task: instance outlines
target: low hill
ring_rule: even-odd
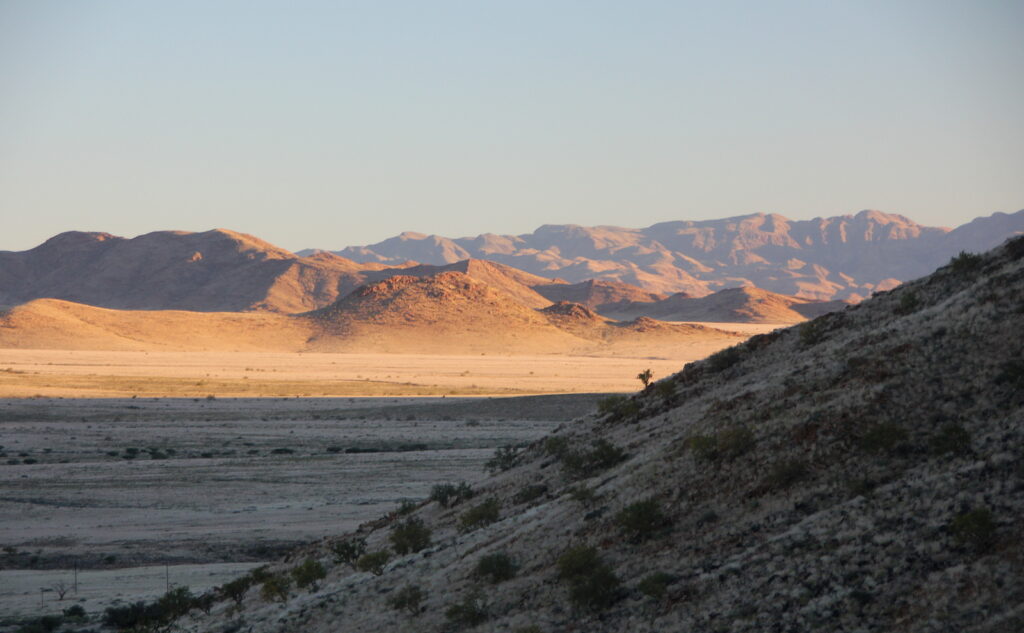
[[[607,309],[605,314],[616,318],[625,319],[644,316],[667,321],[683,321],[793,324],[844,308],[850,304],[842,301],[814,301],[798,297],[778,294],[752,287],[729,288],[703,297],[691,297],[682,293],[658,301],[623,304]]]
[[[629,303],[639,303],[659,301],[668,298],[664,294],[647,291],[640,287],[629,284],[593,279],[574,284],[561,283],[557,284],[533,285],[533,289],[552,302],[566,301],[584,305],[601,313]]]
[[[550,437],[517,451],[500,451],[490,463],[495,474],[475,487],[473,496],[438,489],[432,500],[295,552],[248,580],[258,586],[239,596],[240,607],[223,597],[208,616],[199,613],[177,623],[188,631],[374,631],[445,630],[641,632],[680,631],[962,631],[968,633],[1019,631],[1024,623],[1024,542],[1019,518],[1024,514],[1024,326],[1024,237],[984,257],[964,256],[924,278],[836,313],[729,348],[633,395],[604,401],[599,413],[563,426]],[[326,573],[311,588],[273,596],[275,578],[302,578],[301,566],[318,563]],[[345,565],[346,544],[359,544],[375,556]]]

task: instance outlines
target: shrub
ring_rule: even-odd
[[[499,552],[481,557],[476,566],[473,573],[475,577],[486,579],[493,584],[497,584],[504,581],[509,580],[514,577],[517,571],[518,567],[507,553]]]
[[[22,624],[16,631],[16,633],[51,633],[61,627],[63,620],[62,616],[56,615],[45,615],[38,618]]]
[[[977,254],[961,251],[959,254],[951,259],[949,265],[952,271],[957,274],[966,274],[974,271],[980,266],[983,260],[982,256]]]
[[[378,576],[383,575],[384,567],[390,559],[391,555],[385,549],[377,552],[365,554],[358,559],[356,563],[356,569],[360,571],[370,572]]]
[[[698,458],[711,461],[732,460],[748,452],[755,443],[753,433],[745,427],[740,426],[725,429],[711,436],[694,436],[688,439],[688,444]]]
[[[251,576],[247,575],[235,579],[226,583],[220,587],[219,592],[224,596],[234,601],[237,605],[241,605],[245,595],[254,582]]]
[[[980,552],[988,551],[994,543],[996,528],[992,512],[986,508],[981,508],[959,514],[950,522],[950,529],[955,539],[962,545],[968,546]]]
[[[712,372],[716,373],[724,371],[739,362],[742,358],[742,354],[738,347],[730,347],[712,354],[707,360],[707,365]]]
[[[177,587],[166,592],[157,602],[157,606],[162,615],[161,619],[165,621],[174,620],[187,614],[193,606],[194,597],[189,588],[184,587]]]
[[[198,609],[207,615],[209,615],[216,601],[217,597],[213,592],[207,592],[193,598],[192,603],[192,607]]]
[[[103,624],[119,629],[139,629],[160,623],[161,619],[155,604],[147,605],[143,600],[127,605],[118,607],[114,606],[106,608],[103,619]]]
[[[785,489],[807,477],[810,472],[807,465],[804,461],[797,459],[787,459],[775,463],[771,468],[766,480],[766,484],[770,487],[776,489]]]
[[[638,543],[654,536],[671,523],[670,519],[665,515],[656,499],[651,498],[633,503],[616,514],[615,521],[631,542]]]
[[[313,592],[318,591],[318,582],[326,577],[326,571],[323,565],[313,558],[306,558],[302,563],[291,570],[291,574],[299,588],[308,588]]]
[[[589,506],[595,502],[598,497],[594,490],[582,485],[571,487],[569,490],[570,497],[575,501],[580,503],[585,506]]]
[[[561,436],[555,437],[554,436],[545,438],[543,445],[543,450],[545,454],[561,459],[563,455],[569,452],[570,448],[570,444],[568,438]]]
[[[656,600],[662,599],[666,595],[668,585],[675,581],[675,577],[670,574],[663,572],[655,572],[642,579],[638,586],[640,592]]]
[[[969,453],[971,449],[971,439],[970,435],[961,425],[954,423],[949,423],[942,426],[938,434],[932,438],[931,443],[932,453],[939,455],[951,453],[959,455]]]
[[[462,514],[460,518],[460,530],[464,531],[468,531],[488,525],[498,520],[500,516],[500,501],[495,497],[491,497]]]
[[[641,407],[640,403],[633,399],[628,397],[618,395],[614,395],[602,399],[598,401],[598,411],[599,415],[606,416],[607,421],[613,423],[625,421],[634,421],[639,418]]]
[[[601,559],[596,549],[589,546],[575,546],[563,553],[556,562],[560,580],[570,583],[570,599],[576,607],[597,610],[610,606],[615,600],[618,594],[619,580],[612,571]]]
[[[918,309],[921,303],[917,293],[907,291],[903,293],[896,311],[897,314],[902,315],[907,315],[912,313]]]
[[[626,458],[625,452],[604,439],[600,439],[593,442],[591,450],[567,450],[561,456],[561,464],[566,473],[575,478],[587,478],[616,465]]]
[[[637,378],[643,385],[644,389],[648,388],[652,380],[653,376],[652,370],[649,368],[637,374]]]
[[[332,543],[330,547],[334,555],[334,559],[336,563],[347,564],[355,568],[358,560],[365,554],[367,546],[365,539],[359,538],[352,538],[346,540]]]
[[[891,451],[897,448],[901,444],[906,441],[908,436],[906,430],[896,424],[887,422],[881,422],[870,426],[861,438],[859,442],[860,447],[865,450],[878,453]]]
[[[548,491],[548,486],[541,484],[535,484],[522,487],[515,495],[513,499],[515,503],[519,504],[532,502],[543,495]]]
[[[497,449],[493,457],[486,462],[485,469],[491,474],[506,471],[512,468],[515,464],[518,452],[514,446],[507,445]]]
[[[669,402],[673,401],[676,396],[676,383],[672,380],[663,380],[655,384],[655,394],[664,401]]]
[[[470,627],[479,625],[486,621],[489,616],[486,603],[479,593],[475,592],[466,596],[461,603],[454,604],[449,606],[445,613],[447,619],[449,623],[456,627]]]
[[[799,329],[799,337],[802,345],[809,347],[821,342],[824,338],[826,328],[823,321],[816,319],[802,324]]]
[[[431,545],[431,531],[419,517],[411,517],[393,526],[390,536],[390,540],[397,554],[402,555],[417,552]]]
[[[261,597],[267,601],[271,601],[278,600],[282,602],[286,602],[289,596],[289,592],[291,588],[291,580],[286,576],[282,574],[271,574],[262,581],[261,586]]]
[[[435,501],[446,508],[457,505],[463,501],[470,499],[474,494],[470,486],[466,482],[462,482],[456,486],[449,483],[436,485],[431,489],[430,500]]]
[[[81,605],[73,605],[63,610],[63,616],[67,618],[76,619],[86,618],[86,612]]]
[[[418,615],[422,610],[421,603],[425,596],[424,592],[418,586],[412,585],[407,585],[398,591],[387,600],[388,605],[396,610],[405,611],[409,612],[413,616]]]

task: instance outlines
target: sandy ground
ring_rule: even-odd
[[[392,510],[403,500],[423,500],[436,483],[480,480],[484,464],[498,446],[531,441],[592,408],[597,394],[508,398],[151,399],[0,399],[0,579],[0,614],[25,617],[39,613],[40,588],[69,577],[75,565],[93,575],[92,592],[78,596],[94,614],[114,600],[146,599],[161,591],[135,577],[153,573],[146,567],[170,565],[182,583],[195,590],[218,583],[240,563],[273,559],[285,548],[348,530]],[[70,606],[49,592],[43,594],[44,612]]]
[[[0,349],[0,397],[128,397],[181,396],[185,397],[226,396],[327,396],[470,395],[632,391],[639,387],[635,375],[649,367],[657,378],[679,371],[686,362],[705,357],[711,351],[695,347],[691,357],[663,358],[616,358],[568,356],[440,356],[385,354],[271,353],[235,352],[133,352]]]

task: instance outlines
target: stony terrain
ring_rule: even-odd
[[[791,324],[796,323],[844,308],[849,303],[841,301],[813,301],[794,296],[777,294],[750,286],[725,289],[702,297],[691,297],[682,292],[657,301],[625,302],[605,307],[601,314],[618,319],[634,319],[638,317],[646,317],[667,321],[709,321]]]
[[[372,245],[348,247],[335,252],[351,260],[396,265],[409,259],[437,265],[473,258],[492,260],[545,277],[557,276],[574,284],[591,279],[631,284],[653,293],[685,292],[696,297],[726,288],[749,285],[777,293],[823,300],[841,299],[857,301],[899,283],[928,273],[962,250],[979,252],[992,248],[1014,234],[1024,232],[1024,211],[978,218],[955,229],[922,226],[905,217],[876,211],[864,211],[850,215],[794,221],[777,214],[754,214],[714,220],[664,222],[640,229],[607,226],[545,225],[526,235],[483,235],[458,239],[408,232]],[[580,300],[563,296],[553,300]]]
[[[302,550],[250,578],[255,584],[237,606],[221,601],[208,617],[196,612],[177,622],[188,631],[680,631],[1018,631],[1024,628],[1024,558],[1021,519],[1024,507],[1024,238],[985,256],[963,256],[927,277],[804,325],[760,336],[690,366],[631,397],[603,401],[599,413],[562,425],[551,437],[494,457],[495,476],[475,486],[472,499],[436,497],[405,514],[396,513]],[[365,538],[368,553],[390,551],[388,562],[360,561],[361,572],[336,560],[332,547]],[[281,588],[301,564],[316,571],[320,563],[327,575],[304,588]]]

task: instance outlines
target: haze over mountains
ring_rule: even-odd
[[[546,225],[529,234],[515,236],[487,234],[458,239],[408,232],[373,245],[348,247],[334,252],[353,261],[395,264],[411,259],[428,264],[445,264],[469,258],[490,259],[540,276],[556,276],[573,283],[591,279],[629,283],[655,293],[683,292],[699,297],[724,288],[752,285],[772,292],[822,300],[861,300],[874,292],[929,273],[961,250],[978,253],[994,247],[1013,234],[1024,232],[1024,211],[978,218],[955,229],[922,226],[903,216],[865,210],[855,214],[795,222],[777,214],[755,214],[717,220],[664,222],[640,229],[605,226]]]

